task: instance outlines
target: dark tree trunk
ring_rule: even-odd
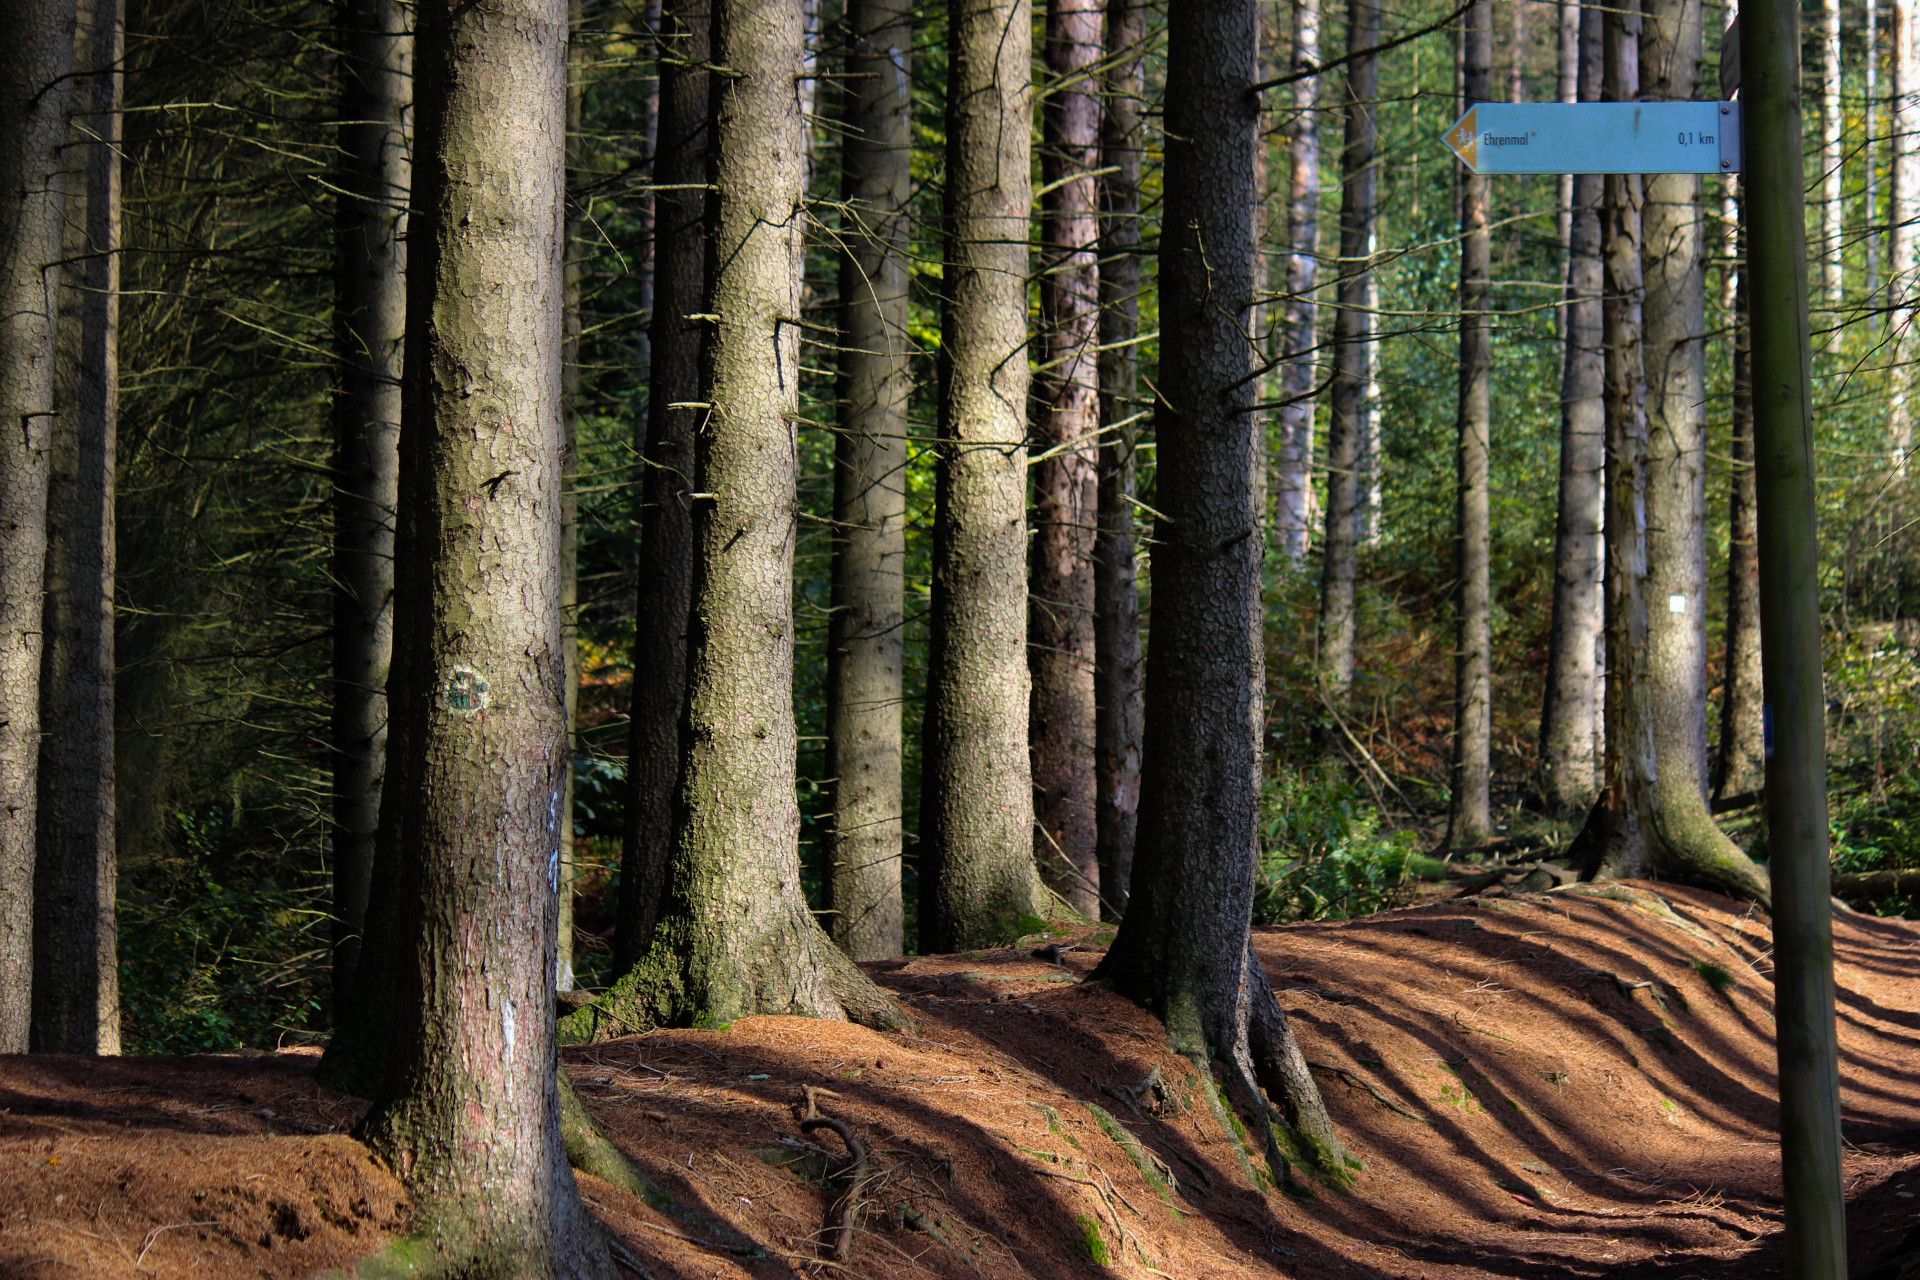
[[[828,675],[828,775],[832,782],[829,891],[834,939],[857,961],[897,956],[903,951],[902,840],[904,570],[908,413],[912,389],[908,309],[912,8],[910,0],[851,0],[846,15],[850,44],[846,60],[847,132],[843,150],[843,196],[847,205],[846,247],[839,273],[841,326],[840,431],[835,444],[835,528]]]
[[[559,560],[567,17],[564,0],[485,0],[461,8],[419,7],[418,154],[413,188],[401,501],[405,509],[393,708],[409,803],[385,806],[408,856],[395,981],[398,1018],[387,1079],[363,1127],[369,1142],[406,1180],[417,1212],[413,1228],[459,1275],[608,1276],[611,1262],[575,1186],[563,1152],[553,1032],[556,901],[566,760]],[[511,182],[500,167],[500,156],[514,157]]]
[[[1029,379],[1026,351],[1027,226],[1031,207],[1031,0],[955,0],[949,9],[940,413],[921,822],[921,946],[929,952],[1004,943],[1049,909],[1033,858],[1034,813],[1027,727],[1030,685],[1026,656],[1026,413]]]
[[[1278,1176],[1285,1160],[1267,1122],[1270,1096],[1309,1157],[1334,1169],[1343,1154],[1287,1022],[1248,943],[1258,836],[1261,710],[1251,675],[1259,667],[1248,620],[1259,595],[1250,346],[1243,323],[1254,292],[1250,224],[1253,199],[1255,0],[1174,6],[1169,23],[1167,201],[1160,261],[1162,324],[1184,338],[1163,351],[1156,421],[1160,522],[1153,547],[1156,593],[1147,676],[1147,729],[1138,853],[1130,907],[1099,975],[1164,1018],[1176,1050],[1218,1071],[1233,1102],[1255,1120]]]
[[[334,1014],[337,1022],[351,999],[362,950],[378,833],[388,721],[387,682],[393,639],[394,544],[405,310],[405,234],[410,168],[407,116],[410,108],[412,39],[407,29],[410,8],[399,0],[352,0],[339,11],[340,149],[336,211],[334,339],[338,378],[333,405],[334,547],[333,700]]]
[[[695,317],[703,309],[708,231],[704,186],[709,178],[711,21],[709,0],[667,0],[662,9],[657,142],[654,159],[654,286],[646,440],[643,452],[641,533],[621,888],[614,945],[614,971],[624,975],[647,953],[658,917],[674,840],[674,798],[681,758],[694,552],[692,502],[695,430],[703,418],[701,379],[708,325]]]
[[[1543,807],[1556,817],[1582,814],[1597,796],[1600,686],[1597,641],[1602,625],[1604,471],[1606,458],[1600,201],[1605,180],[1597,174],[1570,177],[1573,205],[1568,233],[1567,286],[1562,325],[1564,345],[1561,385],[1561,429],[1554,590],[1545,701],[1542,720],[1540,790]],[[1585,102],[1599,99],[1603,70],[1603,13],[1587,7],[1580,18],[1577,97]]]
[[[1141,411],[1137,347],[1141,285],[1140,180],[1145,141],[1143,122],[1145,13],[1142,0],[1109,0],[1106,15],[1107,70],[1104,74],[1100,165],[1109,171],[1102,179],[1099,351],[1101,441],[1099,451],[1099,530],[1095,546],[1095,586],[1097,833],[1102,915],[1117,920],[1126,908],[1135,846],[1143,732],[1142,665],[1134,515],[1135,455]]]
[[[118,376],[120,154],[124,27],[122,0],[84,0],[79,11],[75,58],[85,90],[75,98],[75,134],[82,178],[72,200],[84,238],[68,287],[77,289],[78,359],[54,443],[49,499],[37,861],[34,890],[33,1049],[44,1052],[114,1054],[120,1049],[115,901],[116,870],[114,763],[114,511]]]
[[[1491,707],[1491,601],[1489,491],[1491,328],[1487,307],[1490,279],[1489,178],[1462,169],[1459,352],[1455,544],[1456,598],[1455,702],[1448,845],[1470,849],[1490,839]],[[1464,101],[1461,106],[1491,98],[1492,0],[1478,0],[1467,11],[1462,42]]]
[[[47,505],[55,422],[55,341],[64,195],[60,151],[67,135],[75,25],[74,0],[10,0],[0,11],[0,190],[0,646],[0,1053],[27,1051],[30,1029],[43,627],[42,595],[47,551]]]
[[[1759,609],[1758,519],[1754,465],[1754,421],[1751,349],[1749,337],[1749,294],[1743,202],[1736,195],[1736,254],[1733,316],[1735,343],[1730,451],[1732,462],[1730,487],[1724,670],[1718,748],[1713,779],[1713,796],[1717,799],[1752,793],[1764,785],[1764,722]]]
[[[1278,455],[1273,488],[1273,518],[1279,548],[1290,564],[1300,566],[1310,550],[1313,495],[1314,426],[1318,353],[1316,349],[1320,180],[1319,74],[1297,79],[1289,88],[1292,110],[1288,125],[1290,166],[1287,211],[1288,246],[1282,336],[1286,358],[1282,383]],[[1321,0],[1293,0],[1292,70],[1295,74],[1320,62]]]
[[[1097,915],[1100,890],[1096,835],[1093,543],[1097,520],[1096,434],[1098,427],[1098,168],[1101,108],[1097,67],[1102,57],[1103,0],[1052,0],[1048,7],[1045,59],[1053,84],[1043,105],[1040,293],[1042,334],[1037,426],[1029,629],[1032,692],[1030,724],[1036,816],[1034,853],[1049,886],[1077,910]]]
[[[1356,520],[1361,494],[1358,470],[1361,459],[1373,318],[1367,307],[1377,183],[1375,114],[1378,98],[1378,56],[1367,52],[1347,63],[1344,100],[1345,138],[1342,154],[1342,202],[1340,218],[1340,269],[1333,337],[1335,363],[1328,435],[1327,503],[1318,636],[1320,691],[1337,706],[1345,701],[1354,675]],[[1380,41],[1378,0],[1350,0],[1348,19],[1348,53],[1370,49]]]

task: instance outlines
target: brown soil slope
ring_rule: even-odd
[[[1630,1276],[1751,1280],[1775,1274],[1779,1206],[1765,925],[1711,895],[1662,887],[1659,898],[1570,896],[1466,899],[1339,924],[1266,931],[1258,943],[1346,1136],[1365,1165],[1349,1190],[1260,1191],[1192,1069],[1167,1051],[1156,1022],[1083,978],[1100,954],[1088,945],[1050,961],[1020,951],[915,959],[879,969],[922,1022],[915,1037],[784,1018],[749,1018],[722,1032],[659,1032],[568,1052],[567,1063],[591,1110],[659,1187],[653,1204],[586,1178],[587,1197],[622,1241],[629,1270],[663,1280],[832,1274],[866,1277],[1541,1277]],[[346,1136],[358,1105],[312,1086],[309,1055],[113,1061],[0,1058],[0,1276],[300,1276],[347,1264],[405,1227],[405,1196]],[[1856,1276],[1893,1275],[1920,1237],[1920,924],[1849,916],[1836,925]],[[850,1253],[844,1266],[816,1262],[824,1226],[850,1185],[841,1142],[825,1128],[802,1134],[796,1111],[809,1087],[820,1112],[843,1120],[864,1149]]]

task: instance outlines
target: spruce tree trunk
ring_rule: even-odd
[[[674,802],[681,759],[694,550],[691,500],[695,432],[703,417],[701,382],[708,323],[695,318],[704,307],[707,236],[705,185],[709,179],[711,20],[709,0],[667,0],[662,9],[657,142],[654,158],[654,301],[650,329],[650,372],[643,468],[634,661],[621,883],[614,947],[614,973],[625,974],[645,956],[658,918],[674,841]]]
[[[1033,850],[1049,886],[1080,913],[1097,915],[1100,892],[1096,837],[1093,542],[1097,521],[1096,433],[1099,425],[1097,376],[1099,84],[1095,71],[1103,55],[1103,0],[1050,0],[1044,54],[1052,85],[1043,102],[1040,294],[1042,335],[1038,405],[1029,617],[1029,649],[1032,684],[1030,723],[1036,825]]]
[[[1030,0],[954,0],[949,9],[940,410],[920,845],[921,947],[928,952],[1005,943],[1048,909],[1033,857],[1034,812],[1027,728],[1029,697],[1026,579],[1027,225],[1031,203]]]
[[[1817,160],[1820,178],[1821,249],[1819,255],[1823,293],[1829,304],[1837,306],[1843,299],[1844,214],[1842,137],[1844,130],[1841,95],[1844,72],[1841,37],[1841,0],[1821,0],[1815,37],[1818,41],[1819,107],[1820,148]]]
[[[1892,138],[1888,280],[1890,335],[1886,359],[1890,370],[1889,415],[1890,451],[1897,470],[1903,475],[1914,440],[1914,357],[1916,350],[1915,322],[1920,316],[1920,185],[1920,29],[1920,0],[1890,0],[1892,60],[1890,127]]]
[[[1343,1155],[1318,1094],[1249,941],[1260,796],[1260,701],[1253,675],[1260,665],[1249,620],[1260,593],[1250,345],[1243,324],[1254,293],[1252,242],[1255,0],[1222,0],[1208,5],[1177,5],[1169,13],[1167,200],[1160,263],[1162,323],[1184,340],[1163,349],[1156,422],[1159,523],[1153,544],[1155,597],[1147,677],[1147,727],[1138,851],[1130,908],[1098,974],[1165,1019],[1175,1050],[1218,1072],[1233,1103],[1254,1120],[1278,1176],[1286,1162],[1267,1122],[1270,1097],[1309,1158],[1330,1166]]]
[[[406,211],[411,177],[407,116],[410,109],[412,44],[408,6],[399,0],[351,0],[339,10],[340,162],[336,181],[334,342],[338,376],[333,404],[334,547],[333,690],[334,1017],[338,1021],[352,997],[367,919],[379,823],[388,721],[387,680],[393,641],[394,543],[405,313]]]
[[[1282,383],[1278,457],[1273,488],[1273,516],[1279,550],[1292,566],[1302,565],[1310,549],[1313,496],[1314,427],[1318,354],[1316,350],[1320,184],[1319,74],[1303,77],[1289,86],[1291,113],[1288,125],[1290,159],[1287,210],[1288,255],[1286,268],[1282,339],[1287,354]],[[1320,63],[1320,0],[1293,0],[1292,72]]]
[[[848,6],[842,194],[847,206],[846,247],[840,263],[840,426],[834,452],[835,513],[828,671],[828,775],[832,782],[829,877],[833,937],[856,961],[898,956],[903,950],[902,851],[902,733],[905,525],[908,413],[912,390],[908,309],[912,8],[910,0],[851,0]]]
[[[1759,610],[1758,519],[1754,465],[1754,429],[1749,309],[1744,202],[1735,199],[1738,221],[1733,318],[1735,340],[1732,407],[1730,513],[1725,630],[1725,659],[1718,748],[1712,789],[1716,800],[1757,792],[1765,781],[1764,722]]]
[[[1603,523],[1606,454],[1600,205],[1605,180],[1597,174],[1571,177],[1573,204],[1568,243],[1567,291],[1562,324],[1561,430],[1554,589],[1545,700],[1542,720],[1540,793],[1544,810],[1559,817],[1583,814],[1597,795],[1601,685],[1596,640],[1602,631]],[[1583,101],[1599,99],[1604,57],[1601,11],[1589,8],[1582,11],[1576,94]]]
[[[11,0],[0,12],[0,182],[0,1053],[27,1051],[30,1029],[43,627],[42,590],[46,564],[48,492],[55,425],[55,336],[64,197],[60,151],[67,135],[75,25],[73,0]]]
[[[1363,445],[1365,402],[1373,318],[1366,308],[1377,184],[1375,111],[1378,98],[1377,54],[1365,53],[1347,63],[1344,103],[1345,139],[1342,154],[1342,202],[1340,218],[1340,269],[1333,337],[1334,361],[1329,428],[1326,527],[1322,567],[1321,612],[1318,625],[1319,675],[1322,693],[1337,705],[1344,702],[1352,682],[1354,663],[1356,552],[1356,515],[1361,494],[1357,470]],[[1378,0],[1349,0],[1348,49],[1351,55],[1379,44]]]
[[[1106,35],[1109,63],[1104,73],[1100,166],[1108,171],[1101,180],[1100,306],[1098,371],[1100,388],[1099,527],[1095,545],[1097,844],[1103,917],[1118,920],[1127,906],[1136,837],[1144,708],[1134,513],[1135,454],[1141,410],[1137,346],[1141,289],[1140,180],[1145,135],[1141,111],[1145,100],[1144,65],[1140,47],[1147,33],[1143,0],[1107,0]]]
[[[455,9],[425,4],[418,13],[417,147],[410,233],[408,353],[401,494],[410,521],[402,542],[404,603],[396,634],[396,747],[409,752],[407,805],[389,804],[407,860],[391,1069],[363,1129],[370,1144],[404,1177],[415,1203],[414,1229],[458,1275],[609,1276],[610,1260],[575,1186],[562,1148],[554,1036],[555,900],[566,764],[560,583],[561,408],[567,16],[564,0],[484,0]]]
[[[578,564],[580,540],[578,492],[583,258],[586,251],[575,156],[582,132],[586,57],[580,0],[569,0],[566,204],[563,281],[562,401],[561,592],[564,714],[568,760],[561,809],[555,985],[558,991],[574,990],[574,779],[572,761],[577,742],[580,673]]]
[[[611,1003],[625,1025],[665,1022],[717,1024],[757,1012],[858,1019],[885,1026],[899,1021],[896,1009],[829,939],[810,913],[800,881],[793,672],[793,571],[797,514],[799,343],[807,124],[799,96],[805,46],[801,0],[716,0],[712,58],[729,73],[716,83],[713,120],[714,182],[709,197],[708,283],[700,311],[711,324],[701,398],[710,408],[696,437],[693,607],[675,844],[663,908],[647,956],[616,988]]]
[[[1578,0],[1558,0],[1556,78],[1556,102],[1581,101],[1581,72],[1589,57],[1598,66],[1598,43],[1594,41],[1592,54],[1587,54],[1588,44],[1583,41],[1584,9]],[[1575,191],[1575,175],[1563,174],[1558,177],[1557,221],[1557,242],[1562,248],[1561,280],[1571,280],[1573,225],[1578,198]],[[1562,341],[1566,341],[1569,312],[1563,307],[1556,315],[1556,328]],[[1588,203],[1598,205],[1597,193]],[[1598,79],[1596,75],[1593,92],[1598,93]]]
[[[1491,605],[1489,491],[1491,325],[1487,310],[1490,279],[1489,178],[1462,169],[1459,351],[1456,474],[1456,606],[1455,697],[1448,846],[1469,849],[1490,838],[1491,668]],[[1492,0],[1479,0],[1467,10],[1462,40],[1464,111],[1467,103],[1489,100],[1492,51]]]
[[[124,29],[122,0],[83,0],[78,12],[75,57],[85,88],[75,96],[75,154],[82,179],[72,200],[84,238],[68,287],[78,289],[79,354],[54,442],[49,497],[38,827],[34,895],[32,1048],[45,1053],[116,1054],[120,1048],[115,894],[116,878],[114,762],[114,511],[118,376],[120,154]]]
[[[1729,893],[1765,901],[1766,874],[1718,829],[1707,806],[1705,461],[1706,453],[1704,216],[1699,175],[1661,174],[1647,178],[1642,252],[1645,270],[1645,363],[1648,442],[1646,469],[1646,586],[1647,640],[1639,673],[1645,679],[1657,765],[1649,798],[1655,836],[1654,866],[1665,875],[1708,883]],[[1702,9],[1694,0],[1646,0],[1641,38],[1642,96],[1649,101],[1686,101],[1698,95],[1702,54]]]
[[[1879,215],[1878,173],[1876,152],[1880,137],[1879,65],[1882,54],[1880,42],[1878,0],[1863,0],[1865,24],[1863,67],[1865,96],[1861,150],[1861,164],[1863,171],[1863,200],[1862,233],[1864,252],[1864,277],[1862,294],[1865,303],[1870,309],[1876,304],[1880,288],[1880,253],[1883,224]],[[1730,0],[1729,9],[1737,12],[1737,4]]]

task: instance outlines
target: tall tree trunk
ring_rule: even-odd
[[[49,496],[37,862],[35,875],[32,1046],[36,1051],[109,1055],[120,1051],[115,900],[116,872],[114,764],[114,511],[118,376],[120,181],[124,24],[122,0],[83,0],[78,16],[75,59],[87,91],[76,99],[75,124],[83,180],[74,194],[84,241],[68,287],[78,289],[79,357],[55,438]]]
[[[1115,920],[1125,913],[1136,841],[1144,709],[1134,514],[1135,458],[1140,411],[1137,340],[1142,282],[1140,237],[1141,169],[1146,141],[1142,113],[1145,97],[1143,45],[1147,33],[1143,0],[1108,0],[1100,164],[1102,201],[1098,372],[1100,389],[1099,528],[1095,546],[1097,844],[1103,915]]]
[[[643,460],[641,534],[621,885],[614,945],[614,973],[625,974],[646,955],[659,915],[674,838],[674,799],[681,759],[694,553],[691,492],[696,428],[705,417],[700,384],[708,326],[701,318],[708,237],[705,185],[709,178],[711,23],[709,0],[667,0],[662,9],[657,142],[654,158],[654,302],[650,328],[650,375]]]
[[[1880,107],[1879,63],[1881,58],[1878,0],[1864,0],[1865,33],[1863,62],[1865,95],[1861,151],[1863,175],[1863,204],[1862,235],[1864,243],[1864,272],[1863,297],[1868,308],[1875,306],[1880,285],[1880,255],[1881,225],[1878,214],[1878,174],[1876,160]],[[1738,8],[1730,2],[1729,8]]]
[[[30,1029],[43,624],[42,596],[47,550],[47,504],[55,421],[55,340],[63,210],[60,149],[66,137],[75,27],[74,0],[13,0],[0,11],[0,200],[0,599],[0,1053],[27,1051]]]
[[[1043,102],[1040,290],[1043,374],[1039,382],[1037,447],[1042,451],[1034,471],[1034,520],[1029,607],[1029,649],[1032,684],[1030,723],[1035,811],[1034,853],[1049,886],[1079,912],[1097,915],[1100,891],[1096,841],[1093,540],[1097,521],[1097,491],[1098,177],[1100,102],[1096,69],[1102,57],[1104,0],[1052,0],[1048,7],[1044,57],[1053,83]]]
[[[1578,0],[1558,0],[1556,102],[1580,101],[1581,74],[1586,46],[1583,42],[1584,9]],[[1557,224],[1557,241],[1562,251],[1562,280],[1571,280],[1572,230],[1578,196],[1575,192],[1575,174],[1558,175]],[[1565,306],[1555,313],[1558,336],[1566,341],[1569,310]],[[1593,58],[1597,66],[1598,44],[1595,40]],[[1591,204],[1598,204],[1597,186]],[[1592,91],[1598,93],[1597,77]]]
[[[401,500],[406,509],[395,669],[396,746],[409,752],[407,805],[390,805],[407,859],[391,1070],[364,1128],[370,1144],[404,1177],[415,1203],[415,1229],[459,1275],[608,1276],[611,1262],[577,1192],[562,1147],[553,1032],[556,900],[566,757],[559,596],[562,333],[567,20],[565,0],[484,0],[458,8],[419,6],[417,139],[409,268],[409,315]]]
[[[847,8],[846,117],[842,180],[848,223],[839,275],[841,327],[840,426],[834,453],[835,513],[828,671],[828,772],[832,787],[829,891],[834,939],[857,961],[898,956],[903,950],[902,851],[902,733],[905,525],[908,413],[912,390],[908,304],[912,0],[851,0]]]
[[[1640,670],[1647,682],[1656,762],[1651,798],[1657,868],[1665,874],[1710,882],[1728,892],[1765,900],[1766,876],[1715,824],[1707,805],[1705,458],[1705,252],[1702,184],[1698,175],[1660,174],[1647,179],[1644,226],[1646,399],[1648,423],[1646,482],[1647,641]],[[1690,101],[1700,89],[1704,13],[1696,0],[1647,0],[1641,37],[1644,98],[1656,101]]]
[[[580,672],[578,566],[580,538],[578,495],[583,256],[586,252],[576,159],[583,128],[584,82],[587,64],[580,0],[569,0],[566,202],[564,253],[561,417],[563,430],[560,552],[564,715],[568,762],[564,775],[561,809],[555,985],[560,992],[574,989],[574,780],[572,762],[577,740]]]
[[[1304,76],[1289,86],[1291,113],[1288,125],[1290,163],[1287,214],[1288,245],[1282,336],[1286,358],[1283,375],[1279,457],[1275,473],[1273,517],[1281,552],[1293,566],[1303,564],[1311,545],[1317,328],[1318,246],[1320,218],[1320,138],[1318,101],[1321,76]],[[1320,0],[1293,0],[1292,73],[1320,63]]]
[[[921,820],[921,947],[930,952],[1003,943],[1048,908],[1033,858],[1033,798],[1028,743],[1029,678],[1026,657],[1026,334],[1027,225],[1031,203],[1030,0],[954,0],[949,9],[940,412]]]
[[[1554,590],[1545,701],[1542,720],[1540,792],[1544,809],[1557,816],[1578,816],[1591,805],[1599,788],[1597,750],[1601,692],[1596,639],[1602,628],[1603,513],[1606,454],[1605,361],[1603,350],[1601,227],[1600,205],[1604,183],[1598,174],[1573,178],[1561,387],[1561,430]],[[1604,55],[1601,11],[1590,8],[1583,10],[1575,96],[1588,102],[1599,99]]]
[[[405,315],[406,211],[411,177],[407,117],[410,109],[412,42],[403,0],[353,0],[340,10],[340,161],[336,199],[334,340],[338,379],[333,403],[334,549],[333,849],[335,928],[333,994],[336,1021],[352,997],[367,919],[380,810],[388,722],[387,681],[393,641],[394,541]]]
[[[1731,316],[1735,338],[1732,405],[1730,508],[1724,672],[1718,750],[1713,778],[1713,794],[1718,799],[1756,792],[1765,780],[1765,741],[1759,611],[1758,519],[1754,462],[1754,417],[1745,218],[1736,196],[1735,304]]]
[[[1366,308],[1376,196],[1376,109],[1378,97],[1377,55],[1363,52],[1380,43],[1378,0],[1349,0],[1348,54],[1360,54],[1347,64],[1344,101],[1345,137],[1342,155],[1342,204],[1340,218],[1340,267],[1333,338],[1335,363],[1329,428],[1326,527],[1322,568],[1321,612],[1318,626],[1319,678],[1323,694],[1337,704],[1344,701],[1352,682],[1354,663],[1356,555],[1355,520],[1360,492],[1357,469],[1362,446],[1369,346],[1373,335],[1373,316]]]
[[[1163,351],[1156,421],[1160,521],[1153,549],[1156,591],[1147,677],[1149,747],[1144,758],[1139,853],[1130,907],[1099,974],[1165,1019],[1175,1050],[1220,1072],[1233,1103],[1254,1118],[1277,1176],[1285,1165],[1269,1119],[1269,1097],[1312,1160],[1337,1171],[1342,1151],[1285,1018],[1248,943],[1258,840],[1261,705],[1251,676],[1260,663],[1248,622],[1260,592],[1250,367],[1243,317],[1253,298],[1252,161],[1255,0],[1224,0],[1170,10],[1165,231],[1160,252],[1162,323],[1184,339]]]
[[[1820,92],[1820,148],[1818,160],[1821,180],[1820,212],[1822,245],[1820,255],[1822,289],[1830,304],[1839,305],[1843,295],[1844,214],[1842,139],[1844,128],[1841,94],[1844,71],[1841,38],[1841,0],[1821,0],[1818,24]]]
[[[1490,277],[1489,178],[1462,170],[1459,363],[1457,415],[1455,712],[1448,845],[1469,849],[1490,838],[1491,668],[1491,602],[1489,496],[1491,325],[1487,312]],[[1462,42],[1464,100],[1461,106],[1489,100],[1492,51],[1492,0],[1479,0],[1467,11]]]
[[[1915,323],[1920,314],[1920,31],[1916,31],[1920,0],[1891,0],[1892,77],[1890,119],[1892,146],[1888,280],[1889,314],[1892,334],[1887,358],[1890,371],[1889,416],[1891,452],[1897,469],[1904,475],[1908,452],[1913,448]]]
[[[693,624],[689,636],[688,695],[674,848],[663,907],[647,956],[616,988],[614,1002],[621,1022],[722,1023],[757,1012],[895,1022],[899,1012],[830,940],[811,915],[801,887],[793,687],[793,580],[799,459],[796,429],[807,123],[798,94],[805,49],[801,0],[715,0],[712,59],[730,74],[715,83],[707,286],[700,312],[711,319],[701,400],[710,407],[695,444]]]
[[[1379,304],[1379,276],[1371,269],[1365,274],[1362,304],[1371,337],[1364,347],[1365,373],[1360,412],[1360,435],[1355,468],[1358,491],[1355,501],[1355,539],[1358,546],[1372,546],[1378,541],[1383,494],[1382,457],[1382,390],[1380,380],[1381,344],[1377,339]],[[1369,262],[1376,260],[1379,246],[1379,213],[1376,207],[1374,224],[1369,228],[1367,255]]]

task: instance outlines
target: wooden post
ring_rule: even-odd
[[[1820,614],[1811,428],[1807,277],[1802,165],[1798,11],[1794,0],[1746,0],[1741,11],[1745,181],[1752,290],[1751,325],[1764,688],[1768,726],[1766,804],[1774,895],[1776,1010],[1786,1219],[1785,1274],[1799,1280],[1844,1280],[1846,1266],[1829,882]]]

